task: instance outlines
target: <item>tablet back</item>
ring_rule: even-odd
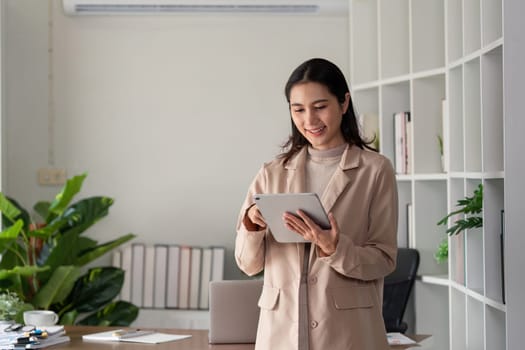
[[[210,300],[209,306],[210,310],[210,320],[209,343],[255,343],[259,314],[258,300],[262,290],[263,280],[222,280],[210,282],[209,296]]]
[[[318,197],[315,193],[279,193],[277,194],[256,194],[253,198],[259,209],[276,241],[283,243],[302,243],[306,242],[302,236],[288,229],[284,224],[282,217],[285,212],[289,212],[295,214],[299,209],[304,212],[323,229],[328,229],[330,225],[328,217]]]

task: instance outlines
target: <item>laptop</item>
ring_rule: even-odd
[[[226,343],[255,343],[259,314],[258,301],[262,290],[263,280],[222,280],[220,281],[211,281],[209,287],[209,311],[210,319],[209,342],[213,344]]]

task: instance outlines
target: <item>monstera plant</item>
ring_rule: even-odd
[[[2,214],[3,230],[0,234],[0,293],[15,293],[24,304],[20,309],[16,319],[20,322],[22,311],[29,309],[47,309],[55,311],[60,317],[59,324],[107,325],[128,326],[138,316],[138,307],[128,302],[114,300],[121,290],[124,278],[124,270],[112,267],[94,267],[88,270],[84,266],[136,236],[130,233],[100,245],[96,240],[83,235],[90,227],[106,216],[114,201],[110,197],[100,196],[90,197],[72,203],[74,196],[80,191],[87,173],[70,178],[52,202],[38,202],[33,207],[36,213],[41,217],[41,221],[35,221],[27,210],[22,207],[17,201],[0,193],[0,210]]]

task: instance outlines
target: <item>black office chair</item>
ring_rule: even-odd
[[[406,248],[398,248],[397,265],[395,270],[389,275],[385,277],[384,282],[383,305],[383,317],[387,332],[398,332],[405,333],[408,327],[403,318],[416,277],[420,258],[419,253],[416,249]]]

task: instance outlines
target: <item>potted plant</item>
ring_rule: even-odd
[[[111,325],[128,326],[138,315],[138,308],[129,302],[112,300],[120,293],[124,277],[124,270],[112,267],[94,267],[85,272],[84,266],[124,243],[134,238],[134,234],[126,234],[114,240],[101,244],[94,240],[83,235],[86,230],[108,214],[109,209],[113,203],[113,199],[103,196],[90,197],[72,203],[73,198],[80,190],[87,173],[68,179],[65,185],[52,202],[41,201],[34,205],[34,209],[43,219],[37,225],[27,211],[14,200],[0,193],[0,209],[3,221],[3,230],[0,234],[0,292],[14,294],[31,308],[53,310],[60,316],[59,324]],[[20,313],[16,321],[21,322]]]
[[[475,228],[483,227],[483,219],[481,215],[483,203],[483,185],[479,184],[473,195],[470,197],[465,197],[464,199],[458,200],[457,205],[458,209],[448,214],[439,221],[436,225],[448,225],[448,220],[453,216],[459,215],[459,217],[455,220],[453,225],[446,230],[448,236],[456,235],[465,230]],[[441,263],[445,261],[448,257],[448,241],[446,237],[441,242],[435,255],[436,260]]]

